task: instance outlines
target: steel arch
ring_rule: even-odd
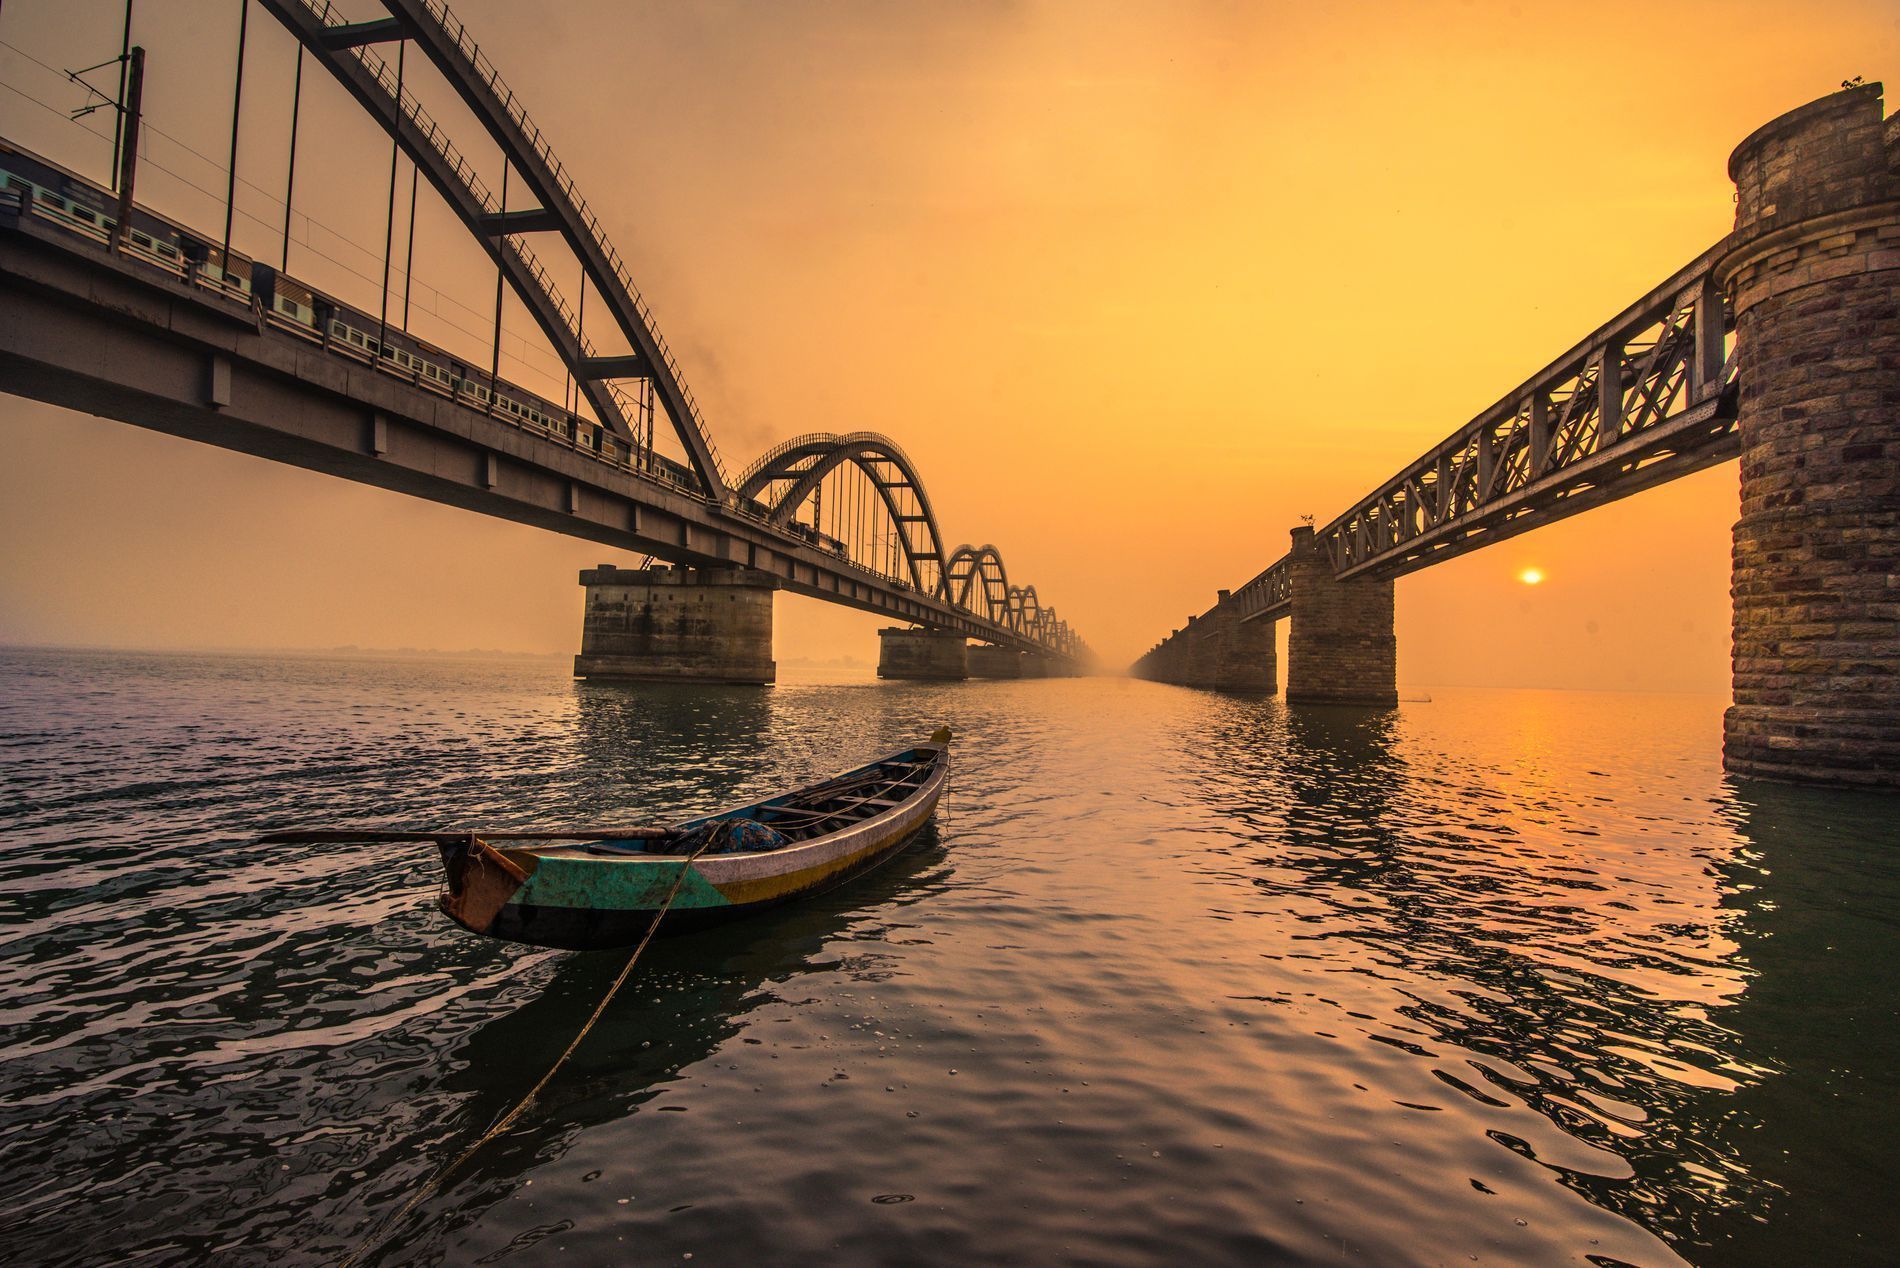
[[[950,554],[946,567],[946,597],[957,605],[1011,628],[1009,596],[1012,590],[1001,555],[995,546],[987,543],[980,547],[963,544]],[[972,592],[980,581],[982,608],[972,607]]]
[[[1027,637],[1046,643],[1052,643],[1057,625],[1054,608],[1043,608],[1033,585],[1013,592],[1013,600],[1019,608],[1017,631]]]
[[[546,140],[460,23],[440,0],[382,0],[391,18],[350,24],[324,0],[259,0],[265,9],[296,37],[398,144],[492,258],[565,364],[605,426],[631,439],[627,413],[635,405],[612,381],[629,378],[649,378],[709,499],[722,500],[727,486],[720,459],[699,418],[697,406],[627,269]],[[369,44],[406,39],[416,42],[499,146],[507,169],[518,174],[539,205],[511,210],[487,190],[474,169]],[[557,231],[570,247],[634,354],[599,356],[520,234]]]
[[[829,473],[848,463],[858,467],[874,487],[900,538],[913,585],[921,593],[946,596],[946,563],[941,532],[931,503],[914,464],[896,442],[877,432],[856,432],[847,434],[813,433],[796,437],[768,451],[741,475],[735,490],[740,500],[759,504],[772,524],[787,525]],[[918,506],[914,514],[900,504],[899,494],[908,490]],[[936,563],[935,580],[925,581],[924,564]]]
[[[972,548],[960,598],[952,600],[948,550],[917,467],[893,440],[873,432],[804,436],[772,450],[733,484],[667,345],[618,253],[546,139],[443,0],[379,0],[388,17],[351,22],[327,0],[258,0],[394,142],[487,253],[566,367],[605,429],[635,441],[656,400],[668,416],[692,469],[691,478],[669,461],[645,473],[695,493],[724,514],[750,516],[756,506],[766,521],[796,537],[791,518],[833,470],[854,464],[874,487],[901,544],[912,589],[945,607],[941,616],[959,622],[951,607],[981,616],[1005,635],[1028,636],[1053,651],[1066,651],[1067,627],[1034,601],[1034,591],[1012,588],[995,547]],[[376,44],[414,41],[501,152],[502,194],[490,190],[442,125],[425,111],[393,60],[373,50]],[[592,286],[629,353],[598,348],[527,242],[526,234],[557,234],[579,265],[583,302]],[[652,386],[644,405],[618,385],[631,378]],[[889,585],[905,584],[872,565]],[[521,206],[508,194],[518,179]],[[970,591],[981,577],[981,605]]]

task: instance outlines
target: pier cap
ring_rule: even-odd
[[[1745,138],[1731,154],[1727,171],[1738,187],[1736,219],[1737,231],[1754,232],[1894,197],[1895,183],[1886,149],[1881,82],[1873,82],[1834,92],[1771,120]]]

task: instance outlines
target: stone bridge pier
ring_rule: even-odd
[[[876,676],[887,679],[938,680],[963,680],[970,676],[969,646],[963,636],[925,627],[888,627],[880,630],[880,655]]]
[[[1736,774],[1900,788],[1900,117],[1884,122],[1878,83],[1831,95],[1774,120],[1744,140],[1731,156],[1729,173],[1737,185],[1736,246],[1717,266],[1717,281],[1732,295],[1740,373],[1741,514],[1733,533],[1733,704],[1725,717],[1725,766]]]
[[[1395,591],[1392,579],[1337,580],[1311,525],[1295,527],[1287,563],[1291,601],[1286,699],[1289,704],[1345,704],[1390,707],[1397,704],[1396,676]]]
[[[1208,613],[1190,618],[1187,628],[1174,631],[1168,640],[1135,667],[1136,676],[1174,684],[1224,690],[1272,693],[1277,689],[1277,656],[1272,619],[1244,619],[1229,590],[1221,590],[1216,607]]]
[[[701,569],[661,566],[632,570],[603,565],[580,572],[580,582],[586,589],[581,650],[575,659],[575,677],[680,682],[764,684],[775,681],[776,668],[772,653],[774,579],[769,574],[741,568]]]
[[[1184,684],[1222,690],[1272,692],[1277,688],[1277,658],[1272,621],[1264,619],[1244,620],[1229,591],[1223,590],[1213,611],[1191,620],[1186,632]]]
[[[968,671],[971,677],[997,679],[1019,678],[1024,676],[1024,653],[1014,649],[983,643],[968,645],[967,654]]]

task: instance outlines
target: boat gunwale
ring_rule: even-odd
[[[702,870],[708,865],[768,858],[794,859],[805,851],[833,842],[839,836],[904,813],[934,791],[940,795],[941,784],[947,777],[948,746],[925,742],[906,746],[853,768],[784,793],[739,803],[671,825],[676,830],[733,817],[873,769],[915,753],[930,750],[929,771],[904,799],[871,815],[842,824],[826,832],[770,850],[708,854],[693,861]],[[687,855],[646,853],[604,854],[588,848],[603,842],[570,843],[551,836],[549,845],[505,847],[501,853],[538,860],[556,858],[567,864],[584,863],[656,866],[686,862]],[[630,841],[644,839],[632,835],[622,839]]]

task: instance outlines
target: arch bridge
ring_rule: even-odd
[[[627,549],[680,567],[644,571],[666,588],[620,594],[648,618],[699,583],[796,592],[891,617],[952,640],[970,639],[1070,667],[1085,649],[1066,623],[1006,582],[994,547],[948,549],[918,468],[891,438],[872,432],[803,435],[776,446],[734,478],[654,314],[571,173],[466,27],[440,0],[382,0],[379,11],[347,15],[328,0],[249,0],[241,8],[223,227],[185,224],[136,199],[140,152],[142,48],[127,53],[114,169],[88,177],[8,141],[0,146],[0,363],[7,392]],[[391,141],[363,183],[389,197],[380,292],[372,299],[334,294],[299,276],[292,226],[306,65],[321,69]],[[415,191],[426,185],[495,266],[493,332],[456,348],[420,337],[407,323]],[[233,241],[240,132],[261,99],[274,95],[291,107],[288,161],[283,171],[242,176],[282,188],[282,233]],[[544,382],[503,372],[503,291],[514,295],[553,357]],[[276,20],[298,48],[294,76],[245,78],[254,9]],[[618,640],[653,676],[720,677],[691,667],[699,649],[640,644],[635,615]],[[391,288],[401,167],[408,166],[411,229],[399,316]],[[417,94],[429,70],[439,99],[444,85],[473,126],[452,127]],[[609,637],[590,588],[586,641]]]

